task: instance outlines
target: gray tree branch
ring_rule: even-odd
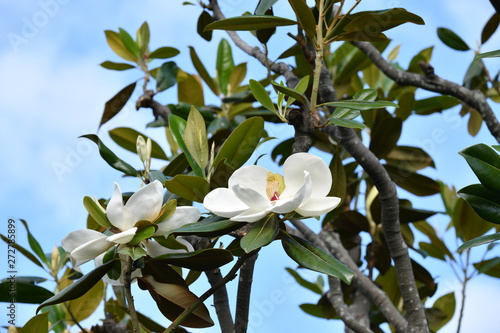
[[[383,58],[380,52],[371,44],[367,42],[354,41],[353,44],[366,54],[379,69],[386,75],[400,85],[409,85],[422,88],[426,90],[436,92],[441,94],[453,96],[479,112],[493,137],[500,143],[500,125],[493,111],[487,101],[483,93],[477,90],[471,90],[455,83],[441,78],[433,73],[433,69],[427,63],[428,72],[424,75],[402,71],[393,66]]]

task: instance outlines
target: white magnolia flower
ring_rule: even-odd
[[[135,225],[138,221],[146,220],[157,224],[158,228],[153,236],[163,236],[172,230],[180,227],[186,224],[195,222],[200,218],[200,213],[197,208],[189,206],[181,207],[177,207],[173,215],[164,221],[155,221],[159,216],[162,208],[163,196],[163,186],[158,180],[157,180],[145,186],[132,195],[129,199],[126,204],[123,204],[122,192],[118,184],[115,183],[115,191],[108,204],[106,210],[106,216],[113,227],[109,230],[115,234],[109,236],[94,230],[84,229],[72,232],[65,237],[62,241],[62,247],[69,252],[76,267],[90,260],[95,258],[113,246],[119,244],[126,244],[132,240],[138,229]]]
[[[206,209],[215,214],[224,217],[229,218],[233,221],[252,222],[258,221],[269,213],[286,214],[294,211],[305,217],[319,216],[332,210],[340,203],[341,199],[336,197],[327,197],[332,184],[331,172],[325,162],[317,156],[307,153],[297,153],[289,157],[285,162],[283,168],[284,176],[269,171],[263,167],[254,165],[241,168],[233,173],[228,182],[228,188],[216,188],[204,197],[204,205]]]

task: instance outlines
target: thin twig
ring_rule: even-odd
[[[467,284],[470,278],[468,275],[468,271],[470,256],[470,248],[466,250],[466,260],[465,264],[462,268],[463,273],[462,290],[461,289],[462,297],[460,311],[458,322],[457,333],[460,333],[464,312],[465,305],[466,291]]]

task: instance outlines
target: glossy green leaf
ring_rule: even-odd
[[[264,107],[269,110],[273,112],[277,112],[275,106],[270,97],[268,93],[265,89],[258,81],[251,79],[249,81],[249,85],[252,92],[252,93],[258,102]]]
[[[198,19],[197,24],[197,32],[201,37],[207,41],[211,41],[213,33],[213,31],[211,30],[205,30],[206,26],[215,21],[208,11],[203,10]]]
[[[428,256],[444,261],[446,261],[445,253],[441,251],[441,249],[436,245],[432,243],[420,242],[419,241],[419,246],[421,250],[425,252]]]
[[[102,278],[111,268],[115,262],[112,260],[94,269],[57,294],[43,302],[37,309],[36,312],[37,312],[42,308],[46,306],[57,304],[71,300],[75,299],[83,295],[102,279]]]
[[[249,253],[253,251],[269,244],[275,239],[279,231],[279,220],[276,214],[271,214],[253,224],[252,223],[252,227],[248,232],[248,233],[241,238],[240,243],[241,248],[247,253]]]
[[[221,235],[226,234],[239,228],[244,225],[240,222],[236,222],[226,219],[219,217],[210,217],[212,218],[207,218],[195,223],[188,224],[181,227],[170,232],[173,234],[178,234],[195,235],[203,237],[212,237]]]
[[[234,17],[216,21],[206,26],[205,30],[215,30],[238,31],[250,31],[269,28],[281,26],[285,26],[294,25],[298,22],[289,19],[273,16],[269,16],[265,15],[261,16],[253,15],[245,15],[243,16]]]
[[[99,126],[99,127],[110,120],[120,112],[126,104],[134,91],[136,86],[136,82],[132,83],[121,90],[114,96],[106,102]]]
[[[222,145],[214,160],[214,165],[218,165],[225,158],[225,163],[235,169],[240,168],[251,156],[257,147],[264,128],[264,120],[260,117],[253,117],[246,120],[235,128],[224,143]]]
[[[412,171],[390,165],[384,165],[384,166],[392,180],[400,187],[418,196],[428,196],[440,193],[440,185],[434,180],[426,176],[417,173]]]
[[[101,157],[112,167],[117,170],[122,172],[127,175],[133,176],[137,176],[137,171],[130,165],[117,157],[111,150],[104,145],[97,135],[91,134],[87,134],[89,135],[84,135],[80,136],[90,140],[97,144],[98,146]]]
[[[387,101],[373,101],[351,100],[341,100],[343,101],[331,102],[325,103],[320,105],[346,108],[358,110],[367,110],[383,108],[388,107],[397,107],[399,106],[395,103]]]
[[[485,44],[495,32],[497,29],[500,23],[500,16],[498,13],[494,13],[488,21],[484,27],[481,34],[481,44]]]
[[[454,211],[452,217],[452,221],[456,231],[458,237],[459,237],[465,242],[483,235],[491,229],[493,228],[493,224],[486,221],[476,214],[474,210],[468,205],[464,199],[459,198],[455,204]]]
[[[106,61],[100,64],[100,66],[107,69],[119,71],[122,71],[130,69],[135,68],[135,66],[127,63],[119,63],[108,61]]]
[[[231,47],[229,43],[226,39],[222,39],[219,44],[217,52],[216,65],[217,75],[217,79],[219,83],[219,87],[221,91],[224,95],[227,95],[228,91],[229,78],[234,68],[234,62]],[[217,21],[216,23],[222,21]]]
[[[178,94],[178,98],[179,102],[183,102],[197,106],[201,106],[205,105],[203,89],[201,81],[195,76],[179,70],[177,77],[178,84],[177,86]]]
[[[300,27],[302,28],[310,40],[314,40],[316,36],[316,21],[312,11],[304,0],[289,0],[290,5],[294,11],[299,22]]]
[[[496,278],[500,278],[500,256],[499,258],[498,256],[491,259],[485,260],[478,263],[475,263],[474,266],[479,272]]]
[[[188,149],[186,145],[184,140],[184,136],[187,124],[187,121],[180,117],[173,114],[169,115],[169,126],[172,134],[177,144],[183,151],[189,164],[193,170],[196,176],[200,177],[204,177],[204,172],[198,164]]]
[[[191,106],[184,133],[184,142],[188,151],[193,158],[197,165],[201,168],[203,176],[205,175],[205,168],[208,163],[208,141],[206,131],[205,123],[204,119],[198,110],[193,106]]]
[[[247,72],[247,64],[245,63],[240,63],[234,67],[229,77],[228,86],[228,95],[235,95],[238,91],[240,87],[241,82],[242,83],[246,76]]]
[[[474,60],[475,61],[483,58],[487,58],[500,57],[500,50],[495,50],[493,51],[487,52],[475,55]]]
[[[329,124],[332,124],[337,126],[353,128],[356,128],[363,129],[367,126],[357,121],[345,119],[333,118],[329,118],[328,121]]]
[[[149,26],[147,22],[144,22],[138,30],[137,29],[136,36],[136,41],[139,48],[139,55],[143,58],[145,53],[148,48],[150,40],[150,31]]]
[[[138,57],[128,50],[121,39],[119,33],[110,30],[106,30],[104,31],[106,38],[106,40],[111,49],[119,56],[125,60],[129,61],[136,62],[138,61]]]
[[[220,93],[219,89],[215,81],[210,75],[203,64],[201,60],[192,46],[189,46],[191,60],[195,68],[199,75],[205,82],[214,94],[218,96]]]
[[[19,333],[48,333],[49,329],[49,322],[48,318],[49,314],[50,313],[46,312],[35,316],[30,319],[19,331]]]
[[[78,298],[65,303],[65,311],[71,311],[73,317],[70,323],[74,324],[76,319],[77,323],[86,319],[95,312],[97,308],[101,303],[103,299],[105,290],[105,286],[104,281],[100,280],[87,292],[85,294]]]
[[[40,259],[40,260],[50,266],[50,262],[47,258],[44,251],[39,243],[30,231],[28,225],[28,223],[23,219],[19,219],[19,220],[24,226],[26,228],[28,240],[30,247],[33,251]]]
[[[119,36],[124,46],[137,58],[138,58],[139,54],[139,47],[135,41],[133,39],[128,32],[121,28],[119,28]]]
[[[500,182],[498,181],[500,178],[500,156],[496,151],[484,144],[477,144],[461,151],[459,154],[464,157],[482,184],[494,193],[500,193]]]
[[[189,165],[185,154],[181,153],[176,157],[164,168],[163,173],[166,177],[167,176],[173,177],[178,174],[182,174],[187,168]]]
[[[427,167],[435,167],[434,161],[432,159],[430,155],[429,155],[423,150],[421,148],[408,146],[396,146],[385,158],[388,164],[392,165],[396,167],[411,171],[417,171],[423,169]]]
[[[479,216],[485,220],[493,223],[500,224],[500,197],[499,193],[494,193],[484,186],[480,184],[474,184],[465,187],[458,191],[458,193],[461,197],[467,201],[467,202]]]
[[[0,234],[1,239],[6,243],[10,245],[9,246],[14,248],[39,267],[44,268],[43,264],[40,262],[38,258],[29,251],[17,243],[15,242],[11,242],[11,239],[10,239],[2,234]]]
[[[113,141],[123,148],[134,153],[138,152],[137,151],[136,144],[138,136],[142,136],[146,141],[149,137],[131,128],[125,127],[119,127],[109,131],[109,134]],[[155,141],[151,139],[151,149],[151,157],[160,159],[164,160],[168,160],[168,158],[163,150],[159,144]]]
[[[156,78],[156,88],[157,92],[160,92],[166,90],[171,87],[175,85],[177,81],[177,74],[179,70],[178,65],[174,62],[170,61],[162,64],[158,71]]]
[[[395,148],[401,134],[402,128],[402,120],[396,117],[392,117],[386,110],[377,110],[374,121],[371,127],[371,139],[369,149],[380,159],[384,158]]]
[[[437,33],[440,40],[446,45],[451,48],[455,50],[462,51],[466,51],[470,50],[469,46],[465,43],[461,37],[460,37],[455,33],[449,29],[440,27],[442,28],[437,28]]]
[[[308,107],[309,109],[309,103],[310,105],[308,98],[302,93],[290,88],[284,86],[273,82],[272,84],[275,89],[289,97],[294,99],[302,103]]]
[[[298,284],[307,289],[317,294],[322,295],[323,291],[321,286],[316,283],[311,283],[313,282],[308,281],[301,276],[300,275],[297,271],[287,267],[288,268],[285,268],[288,273],[292,275],[292,276]]]
[[[267,44],[269,40],[276,32],[276,27],[270,27],[272,28],[260,29],[255,31],[254,33],[258,40],[263,44]],[[272,8],[267,9],[262,15],[265,15],[274,16]]]
[[[415,113],[421,115],[428,115],[436,112],[440,112],[444,110],[448,109],[460,104],[460,102],[456,98],[449,96],[444,95],[440,96],[436,96],[428,98],[417,100],[415,104]]]
[[[432,332],[436,332],[449,322],[453,317],[455,313],[456,304],[454,292],[451,292],[442,296],[435,301],[432,308],[426,308],[426,316],[428,321],[429,327]]]
[[[149,54],[149,58],[152,59],[164,59],[171,58],[179,54],[181,52],[177,49],[172,47],[160,47],[154,51]]]
[[[15,284],[15,289],[11,289],[12,285],[12,281],[8,279],[3,279],[0,285],[0,302],[7,303],[15,302],[16,303],[39,304],[43,302],[54,295],[52,292],[44,288],[33,283],[25,282],[21,280],[21,276],[15,278],[14,282]]]
[[[151,259],[154,263],[161,262],[177,266],[200,271],[205,271],[214,269],[222,266],[232,261],[233,260],[233,256],[230,251],[223,249],[217,249],[210,248],[202,250],[182,253],[171,253],[162,255]]]
[[[305,96],[304,94],[306,91],[309,85],[309,76],[307,75],[303,77],[302,77],[293,89],[296,92],[300,94]],[[295,102],[296,98],[292,97],[289,97],[287,100],[286,107],[288,108],[291,104]]]
[[[354,273],[342,263],[313,244],[301,238],[282,232],[282,237],[281,239],[283,247],[289,257],[305,268],[327,274],[339,278],[347,284],[351,283],[354,276]]]
[[[459,253],[469,248],[475,247],[480,245],[487,244],[500,240],[500,233],[494,233],[496,234],[487,235],[478,237],[470,240],[462,244],[457,250]]]
[[[438,213],[437,211],[432,211],[423,209],[413,208],[407,200],[399,199],[399,214],[400,222],[403,223],[416,222],[425,220],[430,217]],[[381,210],[380,201],[377,197],[372,203],[370,208],[372,215],[373,220],[377,223],[381,223]]]
[[[210,185],[204,178],[195,176],[185,175],[176,175],[174,178],[166,182],[165,181],[165,186],[170,192],[188,200],[198,202],[203,202],[204,197],[210,192]]]
[[[101,226],[105,228],[111,228],[112,226],[107,217],[106,214],[98,204],[91,197],[85,196],[83,199],[83,204],[89,214],[94,220],[96,222]]]

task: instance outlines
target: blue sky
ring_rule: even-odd
[[[0,0],[0,74],[3,83],[0,92],[0,139],[3,159],[0,165],[0,205],[1,233],[5,233],[8,217],[25,218],[46,251],[50,251],[68,232],[85,227],[86,212],[82,204],[83,196],[110,197],[114,181],[119,182],[124,191],[135,191],[140,183],[122,179],[120,173],[108,167],[101,159],[93,143],[77,137],[83,134],[95,133],[106,101],[122,88],[138,78],[140,73],[108,71],[97,65],[106,60],[121,61],[107,46],[103,31],[121,27],[132,33],[146,20],[152,30],[151,47],[170,46],[178,48],[182,53],[174,59],[183,70],[195,73],[188,56],[188,46],[194,46],[210,72],[214,74],[216,41],[227,36],[221,32],[214,33],[214,41],[208,43],[196,35],[196,22],[200,9],[194,6],[182,6],[182,0],[136,2],[55,0],[17,1]],[[426,26],[404,25],[386,33],[395,40],[390,47],[402,43],[399,62],[405,67],[413,55],[425,47],[436,45],[432,62],[438,75],[460,83],[473,54],[450,50],[437,39],[436,28],[442,26],[450,28],[460,35],[470,46],[475,47],[483,26],[494,11],[487,0],[474,3],[464,0],[377,0],[361,2],[360,10],[402,7],[421,16],[426,21]],[[297,308],[298,304],[317,302],[317,297],[291,281],[283,268],[296,266],[284,253],[277,243],[262,250],[256,269],[250,332],[297,331],[298,327],[318,331],[342,325],[310,317]],[[476,181],[458,151],[475,143],[495,144],[484,126],[476,138],[468,137],[466,120],[458,117],[458,109],[453,109],[444,116],[414,117],[408,122],[399,144],[423,146],[434,158],[440,174],[430,170],[426,173],[458,188]],[[494,332],[491,328],[500,323],[496,312],[500,291],[497,280],[481,276],[470,283],[463,331]],[[136,112],[132,102],[117,117],[101,128],[99,134],[120,156],[139,168],[140,162],[137,157],[120,149],[109,140],[106,132],[114,127],[129,126],[154,138],[162,145],[166,145],[163,130],[144,128],[153,116],[146,110]],[[441,276],[438,294],[442,295],[459,287],[449,269],[428,259],[419,261],[432,264],[431,273]],[[252,11],[256,1],[220,0],[227,17],[236,16],[247,10]],[[249,73],[263,73],[261,66],[233,47],[235,63],[248,61]],[[43,274],[19,256],[19,275]],[[286,0],[280,0],[275,7],[275,15],[292,17]],[[415,206],[432,210],[437,198],[414,200]],[[21,308],[18,324],[22,324],[35,312],[33,307]],[[500,32],[484,46],[484,51],[498,49]],[[160,96],[163,103],[176,103],[175,89]],[[270,135],[285,138],[291,133],[271,125]],[[18,242],[27,246],[24,230],[18,227]],[[495,59],[486,61],[493,74],[499,67]],[[198,294],[203,293],[207,285],[201,281],[194,290]],[[431,219],[444,232],[447,221]],[[432,134],[437,131],[443,131],[442,140],[435,141]],[[272,57],[282,52],[280,46],[269,50]],[[442,332],[451,332],[457,329],[453,321]],[[291,45],[291,39],[274,37],[287,45]],[[0,313],[0,326],[6,322],[3,309]],[[271,149],[275,143],[271,142],[262,149]],[[249,43],[257,45],[256,39],[248,38]],[[313,280],[315,273],[305,273]],[[216,99],[207,92],[206,98]],[[1,253],[7,253],[2,243]]]

